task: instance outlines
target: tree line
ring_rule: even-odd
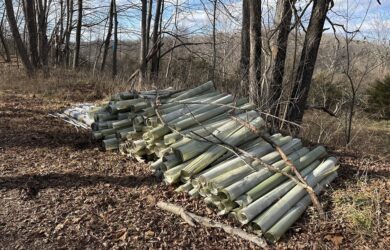
[[[289,0],[277,0],[271,16],[266,1],[248,0],[237,1],[227,0],[200,0],[198,5],[202,6],[212,27],[200,35],[194,33],[195,28],[185,27],[184,18],[186,9],[191,8],[193,3],[184,1],[146,0],[121,2],[119,6],[116,0],[109,0],[109,6],[94,6],[100,2],[81,0],[4,0],[4,8],[0,28],[0,40],[5,61],[10,60],[11,51],[4,35],[6,21],[12,36],[12,43],[28,75],[33,77],[39,70],[49,75],[50,68],[60,64],[68,69],[79,70],[82,53],[83,33],[88,28],[104,24],[93,67],[103,73],[107,67],[107,61],[110,57],[110,73],[114,79],[118,73],[118,49],[125,43],[118,37],[127,31],[120,28],[129,24],[124,17],[128,10],[135,10],[130,18],[141,24],[136,26],[138,53],[137,65],[127,80],[136,81],[141,85],[146,82],[156,83],[170,72],[173,62],[173,52],[184,50],[192,56],[188,60],[195,58],[207,66],[207,78],[216,81],[221,80],[220,74],[227,74],[224,65],[221,71],[218,63],[228,58],[228,54],[236,53],[223,47],[224,42],[237,36],[231,31],[222,32],[220,27],[222,17],[239,24],[239,60],[234,66],[238,81],[234,82],[236,92],[240,90],[247,94],[250,100],[272,117],[277,117],[276,122],[279,126],[282,119],[298,124],[302,122],[304,113],[308,106],[308,97],[326,21],[333,29],[342,28],[346,34],[354,34],[345,24],[332,22],[328,14],[336,4],[331,0],[313,0],[309,1]],[[90,15],[100,16],[100,19],[85,21],[87,10]],[[231,6],[240,6],[239,19],[232,12]],[[299,46],[291,46],[292,40],[297,44],[299,32]],[[355,86],[352,78],[351,86],[353,91]],[[293,55],[293,61],[288,61],[289,56]],[[180,64],[179,56],[174,63]],[[328,107],[323,106],[318,108],[326,110]],[[267,24],[264,20],[272,18]],[[101,13],[101,8],[108,12]],[[206,45],[207,53],[203,52]],[[162,71],[163,63],[166,70]],[[352,41],[351,36],[346,41]]]

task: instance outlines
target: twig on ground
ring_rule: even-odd
[[[211,219],[197,215],[193,213],[187,211],[182,207],[172,204],[161,201],[157,203],[157,207],[164,210],[179,216],[187,223],[192,226],[196,226],[195,225],[194,221],[206,227],[219,228],[223,229],[226,233],[231,234],[252,242],[258,246],[263,248],[267,248],[268,246],[265,240],[258,236],[253,234],[248,233],[238,228],[235,228],[225,224],[211,220]]]

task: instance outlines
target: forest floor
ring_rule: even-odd
[[[174,187],[165,185],[156,178],[146,164],[138,163],[115,152],[103,152],[98,143],[92,141],[88,132],[78,131],[72,126],[47,115],[63,109],[73,103],[83,101],[90,88],[86,87],[73,95],[50,97],[35,93],[26,93],[19,89],[17,95],[14,88],[4,84],[0,90],[0,249],[96,249],[127,248],[146,249],[153,248],[240,249],[256,249],[255,245],[217,229],[208,229],[201,226],[191,227],[175,216],[160,210],[154,205],[159,201],[173,202],[199,215],[210,217],[233,226],[233,221],[229,218],[217,216],[213,208],[206,207],[200,199],[191,199],[187,195],[174,192]],[[390,243],[390,161],[335,149],[330,153],[340,158],[340,176],[320,198],[329,219],[321,222],[313,208],[308,209],[302,217],[277,244],[270,244],[270,248],[315,248],[328,249],[343,248],[366,249],[387,249]]]

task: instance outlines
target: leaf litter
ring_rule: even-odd
[[[164,248],[231,249],[256,249],[255,245],[216,229],[188,226],[179,218],[161,211],[154,205],[160,200],[175,203],[194,213],[232,225],[239,226],[229,218],[216,216],[217,211],[210,207],[206,207],[200,200],[190,198],[186,194],[174,192],[174,187],[164,185],[158,178],[153,175],[148,166],[134,161],[114,152],[103,152],[98,145],[90,139],[88,132],[78,131],[73,127],[57,119],[47,117],[47,114],[64,108],[71,103],[50,100],[34,95],[16,94],[10,91],[4,91],[0,96],[0,243],[3,248],[37,249],[56,248],[118,249],[125,248],[148,249]],[[328,220],[321,223],[314,209],[308,209],[305,214],[278,243],[269,247],[278,249],[297,248],[367,248],[384,249],[390,244],[389,215],[389,162],[370,159],[335,151],[340,157],[341,165],[341,176],[322,197],[321,201],[328,215]],[[373,224],[369,235],[361,232],[348,221],[348,211],[343,211],[343,208],[349,209],[357,204],[344,201],[353,190],[370,194],[377,194],[376,199],[368,202],[384,201],[374,206]]]

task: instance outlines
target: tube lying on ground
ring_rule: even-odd
[[[291,180],[284,183],[266,194],[260,198],[251,203],[246,207],[237,212],[237,217],[239,221],[243,224],[247,224],[254,218],[271,205],[295,186],[297,184],[292,180]],[[319,164],[321,163],[317,160],[304,169],[300,174],[304,177],[316,168]]]
[[[307,192],[302,186],[297,185],[286,194],[277,202],[272,206],[264,213],[254,220],[253,222],[260,227],[263,232],[267,231],[271,227],[276,223],[276,221],[282,217],[284,213],[285,213],[304,196]],[[328,175],[336,171],[337,169],[335,166],[337,159],[333,157],[331,157],[319,165],[316,169],[305,178],[307,184],[313,187],[320,181]]]
[[[311,197],[307,194],[294,206],[284,214],[282,218],[273,225],[264,235],[266,239],[273,242],[277,241],[300,217],[311,203]],[[323,190],[325,186],[332,182],[337,176],[336,171],[321,181],[314,189],[317,195]]]

